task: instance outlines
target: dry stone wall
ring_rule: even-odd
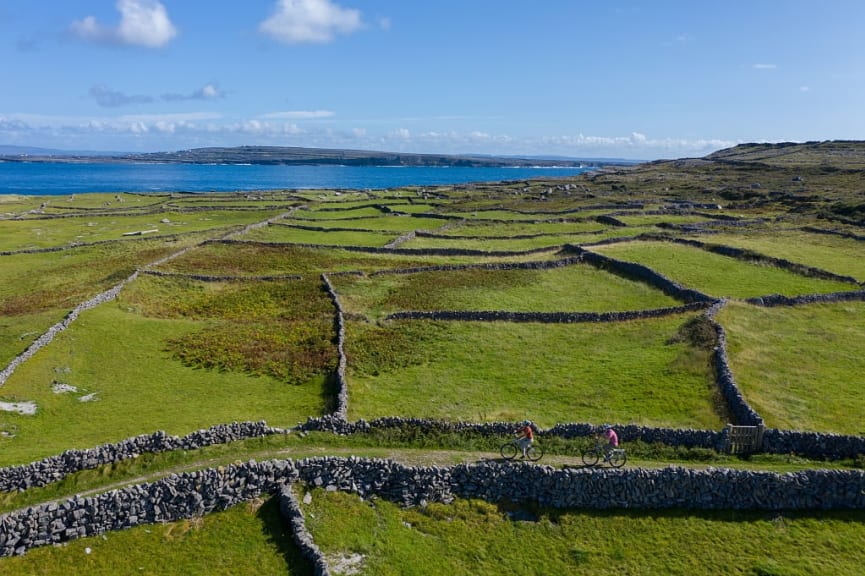
[[[296,501],[284,496],[285,485],[301,482],[308,487],[352,492],[364,498],[379,497],[410,507],[435,502],[451,503],[455,498],[477,498],[492,502],[536,503],[549,508],[608,509],[799,510],[865,509],[865,471],[810,470],[783,474],[727,469],[697,470],[679,467],[657,469],[555,468],[544,466],[490,462],[443,467],[409,467],[386,460],[325,457],[297,461],[270,460],[173,475],[153,483],[137,485],[87,498],[77,497],[58,503],[48,503],[0,516],[0,556],[20,555],[32,548],[157,522],[168,522],[204,515],[255,498],[282,493],[284,512],[289,523],[299,531],[303,552],[314,559],[317,548],[299,524],[302,514]],[[319,568],[327,568],[322,557]]]
[[[40,487],[61,480],[69,475],[80,471],[135,458],[144,453],[158,453],[176,450],[194,450],[212,445],[276,434],[286,433],[282,429],[270,427],[264,422],[235,423],[218,425],[193,432],[183,437],[171,436],[162,431],[147,435],[142,435],[124,440],[118,443],[101,445],[94,448],[77,450],[68,450],[59,455],[52,456],[26,465],[0,468],[0,492],[23,491],[33,487]]]
[[[854,301],[865,301],[865,290],[830,293],[828,294],[816,294],[791,297],[776,294],[747,299],[746,302],[754,305],[767,307],[786,306],[795,306],[804,304],[823,303],[832,303]]]

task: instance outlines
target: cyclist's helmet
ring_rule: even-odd
[[[524,420],[522,423],[523,426],[527,426],[531,425],[531,421],[529,420]]]
[[[602,430],[605,431],[611,429],[611,425],[607,423],[604,423],[602,426]]]

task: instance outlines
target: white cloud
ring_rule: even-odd
[[[188,94],[169,93],[162,95],[161,99],[168,102],[198,100],[196,101],[213,100],[225,98],[225,93],[219,89],[217,85],[213,83],[209,83],[204,86]]]
[[[350,33],[362,27],[361,16],[359,10],[343,8],[326,0],[279,0],[274,14],[260,24],[259,31],[281,42],[290,44],[310,42],[315,43],[325,43],[331,41],[337,33]]]
[[[753,66],[751,67],[758,70],[772,70],[777,68],[777,65],[773,64],[759,63],[751,65]]]
[[[96,101],[99,106],[106,107],[118,107],[132,104],[149,103],[153,101],[151,97],[144,95],[128,95],[110,88],[104,85],[95,85],[89,90],[89,95]]]
[[[69,149],[118,150],[175,150],[201,146],[231,146],[248,144],[368,149],[398,152],[455,154],[470,153],[513,155],[557,155],[586,158],[612,157],[649,160],[663,158],[699,157],[716,150],[733,146],[741,142],[706,138],[657,138],[638,132],[623,136],[571,135],[524,137],[480,131],[410,131],[407,127],[381,133],[361,127],[341,129],[315,122],[300,124],[275,118],[226,118],[213,111],[177,114],[148,114],[88,117],[43,116],[19,114],[0,114],[0,141]]]
[[[808,92],[810,91],[810,87],[805,85],[799,87],[799,91],[805,93],[803,92]]]
[[[653,139],[635,131],[629,136],[588,136],[581,134],[574,136],[544,137],[534,146],[539,149],[574,156],[597,155],[604,156],[611,155],[629,158],[646,159],[665,157],[679,157],[697,155],[703,155],[712,151],[737,145],[740,142],[718,139],[681,139],[671,138]]]
[[[329,118],[335,116],[334,112],[325,110],[314,110],[312,111],[289,111],[268,113],[261,116],[264,118],[273,119],[308,119]]]
[[[159,0],[117,0],[116,7],[121,15],[121,20],[117,27],[109,27],[99,24],[94,16],[88,16],[81,20],[73,22],[71,28],[74,34],[83,39],[92,41],[133,45],[148,47],[161,47],[169,43],[178,34],[177,30],[170,20],[166,10]]]

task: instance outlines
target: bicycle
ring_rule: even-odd
[[[595,466],[603,456],[604,461],[609,463],[613,468],[621,468],[627,461],[627,456],[624,448],[615,448],[610,451],[608,457],[606,453],[606,445],[597,442],[594,446],[583,451],[581,456],[583,463],[587,466]]]
[[[500,446],[500,453],[503,459],[507,460],[511,460],[517,457],[518,454],[522,454],[522,448],[519,443],[520,439],[521,438],[517,437]],[[534,462],[540,460],[544,454],[544,449],[541,447],[533,443],[527,448],[526,453],[527,459]]]

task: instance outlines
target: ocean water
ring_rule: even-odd
[[[533,178],[571,176],[584,172],[584,168],[530,168],[415,167],[331,166],[236,165],[88,163],[84,164],[0,162],[0,194],[43,195],[59,195],[94,192],[212,192],[287,189],[383,189],[414,185],[422,186],[521,180]]]

